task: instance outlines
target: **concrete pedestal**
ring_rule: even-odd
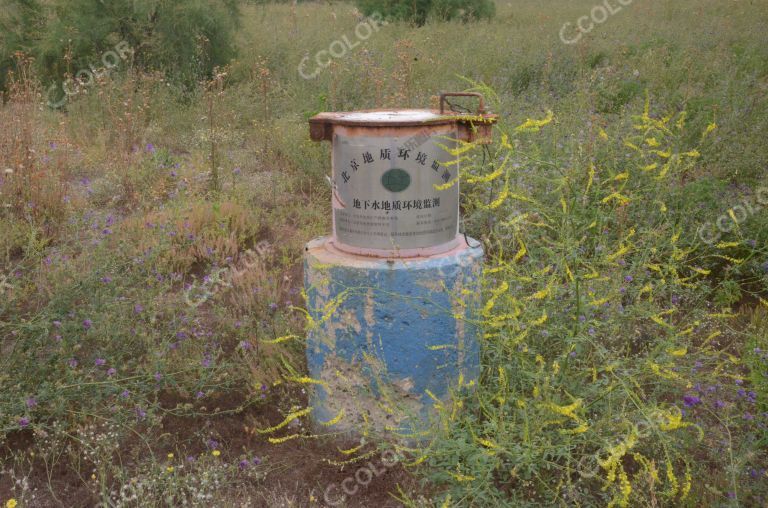
[[[446,399],[450,388],[455,388],[461,375],[466,383],[478,378],[480,370],[479,330],[475,320],[480,302],[479,282],[482,268],[483,251],[478,242],[469,238],[469,245],[462,239],[459,246],[443,254],[421,258],[387,259],[348,254],[337,249],[330,238],[322,237],[307,244],[305,255],[305,286],[310,314],[314,322],[308,334],[307,353],[309,376],[315,380],[310,397],[315,422],[324,430],[359,433],[367,426],[374,431],[411,434],[425,430],[429,425],[434,401],[427,392],[439,399]]]

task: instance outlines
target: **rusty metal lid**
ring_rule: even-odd
[[[440,110],[418,109],[389,109],[363,110],[347,112],[326,112],[318,114],[309,119],[311,139],[315,141],[331,140],[333,129],[335,125],[354,127],[380,127],[384,128],[430,126],[456,124],[463,130],[467,130],[470,126],[474,132],[478,124],[484,126],[486,131],[482,138],[487,138],[489,133],[488,128],[497,121],[499,116],[485,112],[484,100],[481,94],[472,92],[448,92],[440,94]],[[478,109],[476,113],[468,114],[445,110],[446,97],[475,97],[479,99]],[[465,138],[470,139],[474,138],[474,134],[466,134]]]
[[[456,122],[456,114],[441,114],[433,110],[419,109],[379,109],[377,110],[366,110],[347,112],[331,112],[321,113],[311,118],[309,123],[329,123],[337,125],[354,126],[389,127],[447,124]]]

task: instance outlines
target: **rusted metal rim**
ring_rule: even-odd
[[[309,119],[310,131],[310,136],[313,141],[332,140],[334,126],[373,128],[433,127],[445,125],[454,125],[467,129],[474,125],[489,126],[495,123],[499,117],[495,114],[481,113],[474,114],[450,113],[442,113],[438,110],[422,109],[376,109],[347,112],[327,112],[321,113]]]
[[[345,112],[326,112],[316,115],[309,120],[310,124],[328,124],[348,126],[396,127],[449,124],[457,122],[455,114],[442,114],[435,110],[423,109],[374,109]]]
[[[499,115],[484,113],[469,114],[454,112],[447,113],[429,109],[377,109],[375,110],[364,110],[348,112],[326,112],[317,114],[309,119],[309,124],[328,124],[350,126],[397,127],[450,124],[461,121],[468,121],[472,120],[485,123],[494,123]]]

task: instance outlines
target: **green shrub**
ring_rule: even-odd
[[[238,19],[238,3],[234,0],[119,0],[107,2],[96,0],[54,0],[40,4],[34,0],[6,0],[7,5],[0,16],[0,80],[12,67],[12,57],[15,51],[29,52],[35,57],[40,75],[48,82],[60,82],[70,76],[87,83],[93,79],[88,72],[98,76],[105,68],[132,65],[147,71],[160,71],[172,82],[186,88],[201,78],[210,75],[215,67],[226,64],[235,54],[233,35]],[[64,93],[59,86],[59,96]]]
[[[414,1],[404,0],[358,0],[358,5],[365,15],[380,14],[388,19],[408,21],[422,27],[430,17],[443,21],[458,19],[468,21],[491,18],[495,13],[495,4],[489,0],[418,0]]]

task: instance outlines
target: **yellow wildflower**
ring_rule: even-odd
[[[464,475],[460,473],[450,473],[457,481],[462,482],[472,481],[476,479],[475,478],[474,476]]]
[[[670,460],[667,460],[666,465],[666,470],[667,478],[670,484],[670,488],[668,492],[669,496],[674,496],[678,492],[679,484],[677,479],[674,473],[672,465]]]
[[[547,321],[548,317],[548,315],[545,310],[542,316],[538,319],[531,322],[530,324],[533,325],[540,325]]]
[[[552,122],[554,116],[552,111],[548,111],[546,116],[544,119],[538,120],[529,118],[522,124],[515,128],[515,132],[538,132],[540,128]]]
[[[625,196],[622,195],[617,192],[615,192],[611,194],[602,199],[602,203],[607,203],[610,201],[614,200],[618,201],[620,205],[628,204],[627,203],[631,200]]]
[[[270,433],[280,429],[288,425],[292,421],[308,414],[311,412],[311,408],[305,408],[305,409],[298,411],[293,412],[287,415],[283,421],[279,424],[275,426],[264,429],[256,429],[258,433]]]
[[[690,468],[686,465],[685,481],[681,490],[680,499],[681,501],[686,499],[690,491],[692,484],[692,477],[690,472]]]
[[[345,413],[343,408],[341,408],[339,412],[335,417],[330,420],[326,422],[321,422],[322,425],[327,426],[331,426],[337,424],[343,418]]]
[[[659,427],[665,431],[670,431],[678,429],[687,427],[692,424],[688,422],[682,422],[682,413],[680,409],[675,406],[672,406],[669,411],[661,414],[661,416],[667,421],[660,423]]]
[[[300,435],[298,434],[292,434],[290,435],[278,438],[269,437],[268,440],[271,444],[279,444],[287,441],[293,439],[300,437]]]
[[[573,413],[582,406],[582,399],[578,399],[569,405],[561,406],[551,403],[547,404],[546,407],[550,410],[558,414],[574,419],[579,418]]]
[[[559,432],[561,434],[575,435],[584,433],[588,431],[589,427],[586,423],[581,423],[580,425],[574,428],[570,429],[560,429]]]

